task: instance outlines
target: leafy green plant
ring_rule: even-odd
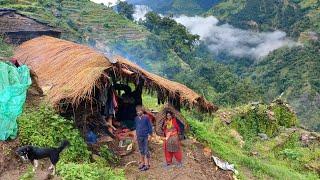
[[[33,180],[34,178],[35,173],[33,171],[31,167],[31,165],[26,172],[21,176],[20,175],[19,180]]]
[[[10,45],[6,43],[5,43],[3,38],[4,38],[1,34],[0,36],[0,54],[1,54],[0,56],[3,57],[11,57],[13,54],[13,47]]]
[[[19,138],[21,145],[30,144],[44,147],[53,146],[58,146],[62,140],[66,139],[70,142],[70,146],[61,154],[61,158],[57,165],[57,169],[59,176],[61,176],[65,179],[86,179],[90,180],[101,179],[124,179],[124,175],[122,171],[116,172],[108,166],[107,160],[118,160],[110,153],[111,151],[106,147],[102,149],[102,154],[103,158],[98,158],[94,163],[90,163],[91,156],[91,152],[87,150],[87,146],[79,132],[74,126],[73,121],[68,120],[56,114],[52,108],[43,105],[36,109],[26,109],[18,119],[19,129]],[[21,179],[32,179],[33,174],[28,171]]]
[[[105,29],[109,29],[110,27],[111,26],[107,23],[104,23],[103,26]]]
[[[93,180],[102,180],[102,179],[119,180],[124,179],[124,175],[122,171],[118,172],[113,171],[111,168],[106,167],[102,167],[95,163],[87,163],[79,164],[73,163],[70,163],[66,164],[61,164],[60,167],[59,173],[65,178],[63,179],[74,180],[84,179]]]
[[[249,169],[252,174],[256,177],[263,179],[318,179],[318,176],[314,173],[309,171],[305,171],[300,172],[291,167],[291,164],[285,165],[282,161],[272,158],[264,159],[248,156],[249,152],[245,149],[241,149],[238,145],[233,144],[230,136],[225,128],[221,127],[214,127],[215,125],[221,126],[221,123],[204,122],[200,122],[188,115],[187,120],[190,126],[191,126],[192,134],[200,141],[207,144],[213,151],[216,155],[225,160],[231,163],[235,164],[236,169],[243,169],[244,168]],[[247,176],[240,170],[240,178],[244,178]],[[287,155],[294,157],[295,154],[287,152]]]
[[[61,141],[66,139],[70,142],[70,146],[61,155],[61,161],[70,162],[88,162],[91,154],[87,149],[87,146],[77,129],[73,127],[73,122],[65,119],[57,114],[50,108],[42,105],[39,109],[28,109],[20,116],[18,120],[20,141],[22,145],[30,144],[45,147],[51,146],[55,147],[59,145]]]
[[[106,161],[111,162],[114,164],[116,164],[120,162],[119,156],[118,158],[110,149],[109,149],[107,145],[103,146],[100,149],[100,156],[106,160]]]
[[[239,114],[234,115],[232,123],[232,127],[233,127],[247,140],[254,140],[258,133],[264,133],[271,137],[277,135],[279,131],[281,126],[286,127],[291,127],[297,124],[297,116],[284,104],[278,104],[272,103],[271,105],[267,105],[261,104],[253,106],[249,109],[243,112],[237,113]]]
[[[292,149],[285,149],[281,151],[280,150],[280,154],[279,152],[280,156],[283,156],[281,157],[285,158],[292,160],[295,160],[302,156],[300,153]]]
[[[297,124],[298,120],[294,113],[290,111],[290,109],[289,108],[284,106],[285,105],[279,105],[277,104],[271,107],[272,111],[275,113],[275,117],[279,122],[277,123],[281,126],[287,127],[291,127]]]
[[[261,105],[254,107],[246,112],[244,112],[233,117],[232,126],[232,127],[236,128],[241,135],[246,139],[244,140],[253,140],[255,136],[259,133],[264,133],[268,135],[269,136],[273,136],[278,130],[279,125],[274,121],[269,120],[268,116],[266,110],[267,112],[266,106],[262,105]]]

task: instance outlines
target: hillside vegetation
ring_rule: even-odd
[[[277,50],[269,55],[269,56],[254,66],[250,76],[262,87],[260,88],[264,90],[264,95],[267,101],[271,100],[275,97],[283,93],[282,97],[288,100],[298,114],[302,124],[308,127],[319,131],[320,107],[320,59],[319,52],[320,46],[319,42],[312,42],[311,44],[307,44],[303,47],[285,48]]]
[[[87,44],[93,47],[96,47],[103,51],[107,50],[105,46],[110,43],[121,39],[129,40],[143,40],[148,33],[144,28],[121,16],[114,12],[113,9],[102,5],[91,2],[88,0],[43,0],[39,1],[37,0],[19,1],[6,0],[0,2],[0,7],[4,7],[17,9],[22,13],[46,22],[61,29],[65,33],[62,33],[62,38],[75,41],[81,43]]]
[[[299,37],[300,33],[306,31],[312,31],[320,33],[319,15],[320,13],[320,4],[318,1],[310,0],[279,0],[281,1],[267,0],[256,1],[254,0],[243,0],[239,1],[229,0],[224,0],[207,12],[207,15],[214,15],[237,27],[245,29],[249,28],[261,31],[268,31],[280,29],[286,32],[293,37]]]
[[[200,114],[194,111],[189,111],[183,110],[182,112],[189,124],[191,132],[189,136],[194,138],[211,148],[214,154],[227,161],[235,164],[235,168],[239,171],[239,179],[319,179],[319,166],[318,159],[320,156],[320,143],[316,140],[312,141],[307,145],[300,141],[301,135],[305,134],[320,137],[318,133],[311,135],[311,133],[302,129],[296,128],[297,118],[289,105],[279,99],[269,104],[248,104],[232,108],[223,108],[218,111],[215,116],[207,114]],[[160,107],[155,105],[157,102],[156,98],[148,95],[144,95],[143,100],[146,106],[153,109],[160,109]],[[258,133],[267,133],[267,139],[260,138]]]
[[[74,121],[66,119],[57,114],[50,108],[45,106],[41,106],[38,108],[26,108],[18,120],[20,145],[33,145],[43,147],[56,147],[62,140],[66,139],[70,141],[70,145],[62,154],[57,166],[57,171],[59,176],[65,179],[75,180],[78,179],[124,179],[124,175],[122,171],[118,171],[111,169],[109,162],[112,158],[111,153],[109,157],[98,156],[92,161],[92,152],[88,150],[87,144],[85,142],[78,129],[74,128]],[[30,177],[35,175],[31,172],[27,171],[25,176]]]
[[[320,16],[320,5],[319,1],[307,0],[283,0],[279,1],[267,0],[258,1],[250,0],[232,1],[234,0],[223,0],[206,13],[206,15],[214,15],[238,28],[247,29],[264,32],[266,31],[281,30],[286,32],[288,36],[300,43],[299,47],[285,48],[276,50],[258,62],[248,64],[244,61],[231,60],[227,61],[234,69],[239,70],[241,76],[248,77],[254,81],[259,87],[262,96],[265,101],[269,102],[279,96],[283,93],[283,97],[293,106],[299,117],[303,125],[312,129],[318,130],[320,121],[319,86],[320,78],[319,74],[320,70],[319,41],[320,26],[319,28]]]
[[[1,36],[0,39],[0,58],[8,58],[12,57],[13,53],[13,48],[12,46],[7,44],[7,42],[6,44]]]
[[[153,11],[163,14],[174,14],[174,15],[178,14],[194,15],[203,13],[210,9],[213,5],[219,2],[221,0],[160,0],[162,1],[156,0],[128,0],[129,3],[136,4],[140,4],[149,6]]]
[[[260,61],[256,62],[247,58],[240,59],[228,56],[218,60],[212,55],[205,45],[198,41],[198,37],[194,37],[185,30],[187,29],[169,18],[162,18],[156,14],[149,13],[147,20],[141,24],[137,24],[115,13],[111,8],[85,0],[77,1],[70,0],[42,1],[27,0],[29,1],[1,1],[1,6],[15,8],[26,14],[38,18],[58,27],[64,31],[63,38],[81,43],[87,44],[103,52],[114,52],[123,55],[148,70],[171,79],[184,83],[218,105],[233,106],[252,101],[262,101],[269,102],[276,98],[283,92],[287,101],[292,103],[301,120],[302,124],[312,129],[317,129],[319,125],[319,105],[318,101],[319,91],[319,77],[316,72],[319,72],[319,55],[317,43],[313,43],[314,37],[309,31],[317,31],[317,17],[319,16],[317,4],[310,1],[284,1],[278,4],[274,1],[265,0],[261,2],[224,0],[219,2],[189,1],[178,9],[182,11],[181,7],[206,7],[210,7],[217,3],[207,14],[213,14],[237,27],[265,31],[276,29],[285,30],[289,35],[305,44],[300,47],[279,49]],[[171,10],[167,6],[182,3],[178,1],[164,1],[159,4],[145,1],[135,1],[135,3],[165,6],[165,10]],[[262,22],[257,26],[245,25],[247,21],[254,22]],[[304,66],[305,61],[308,65],[315,64],[310,68]],[[294,61],[301,66],[291,65]],[[302,26],[302,22],[309,22],[309,23]],[[296,17],[296,12],[302,16]],[[290,22],[285,20],[290,16]],[[297,49],[303,54],[297,54]],[[309,18],[306,21],[300,18]],[[278,62],[282,62],[279,68]],[[313,70],[309,73],[305,70]],[[295,27],[299,25],[300,29]]]
[[[178,24],[173,20],[150,13],[146,21],[141,24],[137,24],[117,14],[110,8],[84,0],[40,0],[5,0],[0,2],[0,7],[16,8],[23,13],[47,22],[63,30],[63,38],[92,46],[104,52],[112,50],[125,56],[147,69],[166,77],[183,83],[205,96],[211,101],[220,106],[218,113],[211,115],[182,110],[191,127],[190,136],[203,143],[211,149],[215,155],[234,164],[239,171],[241,179],[319,179],[319,163],[320,153],[318,141],[311,141],[306,144],[300,140],[303,135],[318,136],[303,129],[297,128],[299,121],[308,127],[319,130],[320,105],[319,100],[320,87],[319,44],[308,31],[318,32],[319,6],[317,2],[309,0],[281,1],[280,5],[276,7],[278,1],[223,0],[207,13],[213,14],[237,27],[262,31],[267,31],[279,28],[285,30],[293,39],[299,39],[302,45],[291,48],[286,47],[275,51],[265,58],[258,61],[242,61],[232,64],[216,60],[204,44],[198,41],[198,37],[190,34],[184,26]],[[60,176],[67,179],[124,179],[124,172],[110,168],[110,160],[115,161],[106,147],[106,156],[93,160],[91,153],[72,121],[61,117],[48,107],[43,106],[37,109],[28,107],[19,119],[19,135],[21,144],[47,145],[56,146],[62,138],[70,139],[72,145],[63,154],[57,170]],[[11,57],[13,48],[0,40],[0,56]],[[181,1],[175,1],[175,7],[190,9],[194,7],[196,13],[205,12],[197,10],[201,5],[189,0],[187,6],[181,6]],[[144,95],[144,103],[148,108],[160,109],[154,97]],[[271,102],[282,94],[280,98],[288,101],[294,107],[294,111],[285,103]],[[267,135],[266,139],[259,137],[261,133]],[[253,25],[244,25],[248,20]],[[25,176],[32,176],[32,172],[28,172]],[[296,13],[302,16],[297,16],[290,13]],[[35,131],[33,127],[41,127]],[[253,101],[261,101],[250,104]]]
[[[247,58],[239,58],[224,54],[217,57],[210,53],[205,45],[194,46],[190,51],[182,46],[171,46],[172,39],[178,40],[171,34],[178,34],[168,28],[170,23],[174,30],[175,25],[167,19],[162,19],[154,15],[146,21],[146,26],[153,34],[147,38],[147,43],[137,47],[134,43],[127,46],[123,42],[120,46],[126,55],[144,65],[151,70],[172,79],[183,82],[219,105],[227,105],[231,106],[252,101],[258,101],[269,102],[281,95],[293,106],[299,117],[301,124],[311,129],[317,130],[319,126],[319,83],[320,79],[318,74],[320,70],[318,65],[320,60],[318,48],[319,35],[320,3],[312,0],[296,0],[282,1],[265,0],[261,1],[243,0],[223,0],[215,3],[211,9],[203,14],[208,15],[213,15],[219,18],[224,23],[228,23],[238,28],[262,32],[268,32],[276,30],[285,31],[290,38],[300,43],[297,47],[277,49],[268,56],[258,60]],[[165,9],[169,11],[173,2],[163,1],[166,5]],[[145,1],[134,2],[152,6],[152,4]],[[151,23],[156,27],[156,31],[147,26]],[[184,7],[193,4],[188,1]],[[141,49],[139,53],[136,49]],[[151,49],[144,48],[151,47]]]

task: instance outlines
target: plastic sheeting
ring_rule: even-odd
[[[17,123],[17,117],[22,113],[24,102],[25,104],[26,98],[27,90],[31,83],[30,73],[28,67],[25,65],[20,66],[18,68],[10,64],[4,62],[0,62],[0,141],[4,141],[8,139],[14,139],[17,135],[18,130]]]
[[[212,156],[212,158],[215,163],[220,169],[224,170],[228,170],[232,171],[236,174],[238,174],[238,171],[234,168],[234,164],[230,164],[227,162],[220,160],[218,157]]]

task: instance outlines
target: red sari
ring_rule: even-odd
[[[164,152],[167,164],[169,165],[172,164],[172,160],[174,156],[176,160],[179,163],[181,163],[182,159],[182,154],[181,145],[179,139],[179,133],[180,129],[178,124],[175,118],[172,119],[172,124],[167,121],[164,124],[164,128],[163,126],[165,137],[169,136],[169,138],[168,139],[164,141]]]

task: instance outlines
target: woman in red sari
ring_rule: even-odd
[[[166,119],[163,126],[164,136],[165,134],[164,147],[164,153],[166,161],[166,167],[172,165],[172,160],[174,156],[176,160],[178,164],[177,163],[177,167],[181,167],[182,165],[182,152],[181,145],[179,139],[179,133],[180,129],[176,119],[173,115],[172,112],[168,111],[167,113],[166,111]]]

